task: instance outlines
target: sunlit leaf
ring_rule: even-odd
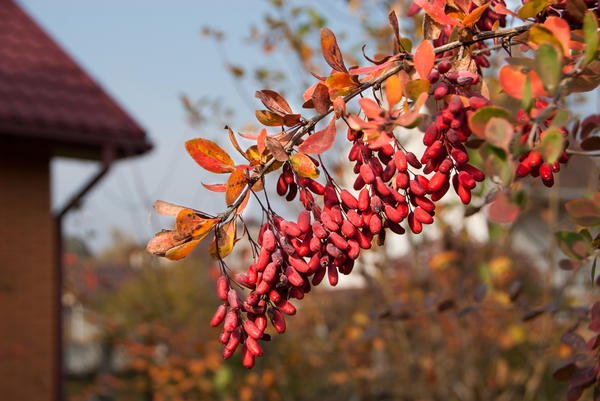
[[[297,174],[303,177],[310,178],[316,178],[319,176],[319,172],[317,168],[311,159],[305,154],[300,152],[296,152],[289,157],[290,162],[291,166]]]
[[[233,250],[236,238],[236,226],[235,219],[233,219],[228,222],[219,226],[215,234],[214,240],[209,247],[209,254],[214,258],[224,258],[231,253],[232,249]]]
[[[298,146],[298,151],[308,154],[320,154],[328,150],[333,145],[336,136],[335,119],[334,119],[322,130],[314,133],[305,139],[303,143]]]
[[[195,237],[204,237],[219,220],[215,218],[205,218],[201,216],[195,211],[191,209],[184,209],[178,213],[176,220],[176,231],[183,237],[190,236]]]
[[[320,35],[321,33],[321,46],[323,55],[327,63],[335,70],[341,72],[347,72],[343,59],[341,52],[337,43],[336,38],[333,32],[327,28],[321,28]]]
[[[266,145],[267,133],[266,129],[262,129],[259,134],[258,138],[257,139],[257,149],[260,155],[263,156],[266,148]]]
[[[558,129],[553,127],[544,132],[543,132],[541,141],[539,145],[539,150],[542,155],[544,161],[550,164],[554,163],[559,158],[562,153],[564,145],[564,137]]]
[[[183,238],[175,231],[171,230],[167,231],[166,230],[158,233],[152,238],[151,238],[147,244],[146,249],[149,252],[156,255],[163,256],[168,250],[177,246],[181,244],[186,240]]]
[[[468,121],[469,127],[474,134],[478,137],[482,139],[486,139],[486,134],[485,130],[489,120],[494,117],[502,118],[510,122],[514,121],[512,115],[508,110],[499,107],[491,106],[487,106],[479,109],[474,113],[471,116]]]
[[[563,51],[564,56],[568,57],[570,54],[571,28],[570,30],[569,24],[565,19],[558,17],[554,16],[550,16],[544,21],[543,26],[551,31],[559,42]]]
[[[519,9],[517,13],[519,17],[525,19],[529,18],[534,17],[544,9],[548,6],[548,0],[531,0],[526,3]]]
[[[445,8],[447,1],[445,0],[433,0],[429,1],[425,0],[414,0],[414,3],[421,7],[433,20],[440,24],[445,25],[456,26],[459,22],[456,18],[452,18],[445,14]]]
[[[403,85],[400,79],[396,73],[387,79],[385,85],[385,93],[389,108],[391,109],[402,99],[403,95]]]
[[[583,25],[583,29],[585,44],[585,54],[583,63],[586,65],[590,63],[594,59],[596,54],[598,50],[599,41],[598,32],[598,23],[597,18],[594,12],[588,9],[584,17]]]
[[[529,41],[534,47],[539,46],[544,44],[548,44],[554,46],[562,52],[563,52],[563,44],[553,31],[544,25],[536,24],[530,29],[529,34]]]
[[[256,110],[255,115],[258,121],[262,124],[266,126],[284,126],[284,117],[271,111],[267,110]]]
[[[544,44],[539,47],[535,55],[535,70],[539,76],[545,88],[550,94],[554,94],[560,82],[562,69],[562,58],[553,45]]]
[[[226,127],[224,128],[228,130],[228,136],[234,148],[245,158],[246,158],[246,154],[245,153],[240,146],[237,140],[233,131],[229,126],[224,126]]]
[[[180,260],[184,258],[201,242],[203,238],[197,238],[199,239],[194,239],[170,249],[165,253],[165,257],[171,260]]]
[[[383,111],[379,105],[376,101],[370,98],[361,98],[358,102],[362,110],[368,118],[373,119],[380,117],[382,115]]]
[[[466,15],[462,21],[462,24],[467,27],[471,27],[475,25],[480,19],[485,11],[487,10],[491,3],[492,2],[488,2],[476,8],[467,15]]]
[[[419,79],[417,80],[411,80],[406,84],[405,89],[405,94],[408,98],[412,100],[416,100],[422,93],[427,93],[430,87],[430,82],[426,79]]]
[[[259,99],[264,105],[268,109],[273,112],[282,116],[288,114],[292,114],[292,110],[286,100],[278,93],[272,90],[265,89],[256,92],[255,97]]]
[[[225,194],[226,202],[228,206],[234,203],[236,199],[240,196],[247,184],[247,174],[245,169],[238,168],[233,171],[229,177],[227,184],[227,189]]]
[[[326,80],[325,83],[329,89],[329,97],[334,98],[340,96],[345,96],[351,93],[354,89],[358,88],[359,84],[354,80],[350,74],[343,72],[336,72],[330,75]]]
[[[415,50],[414,59],[414,64],[415,68],[421,79],[427,79],[434,65],[435,57],[433,44],[429,40],[425,40],[419,44]]]
[[[230,156],[214,142],[203,138],[197,138],[186,141],[185,146],[187,151],[198,164],[207,170],[216,173],[225,173],[233,171],[234,163]]]
[[[531,81],[532,98],[536,98],[542,96],[547,96],[547,94],[540,79],[535,71],[531,71],[527,74],[523,73],[519,67],[509,65],[505,65],[500,69],[499,76],[499,81],[502,88],[508,95],[517,99],[522,99],[523,97],[525,83],[528,76]]]

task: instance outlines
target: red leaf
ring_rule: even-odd
[[[281,116],[288,114],[292,114],[292,110],[286,100],[278,93],[274,91],[265,89],[265,90],[256,91],[255,95],[269,110]]]
[[[258,121],[262,124],[266,126],[280,126],[284,125],[284,120],[283,116],[271,111],[267,110],[256,110],[255,115]]]
[[[568,58],[570,51],[570,45],[571,31],[568,22],[561,18],[553,16],[549,16],[544,23],[544,27],[551,31],[561,44],[563,51],[564,55]]]
[[[188,140],[185,144],[186,150],[199,165],[209,171],[216,173],[225,173],[233,171],[234,167],[234,162],[228,154],[214,142],[203,138],[195,138],[197,139]]]
[[[335,122],[333,118],[326,128],[313,134],[306,138],[302,144],[298,146],[298,150],[304,153],[308,154],[312,154],[316,155],[324,152],[331,148],[335,140],[336,135]]]
[[[455,18],[450,17],[445,14],[445,8],[447,1],[445,0],[432,0],[431,2],[424,0],[414,0],[414,3],[421,7],[432,19],[441,24],[444,25],[456,26],[459,22],[459,20]]]
[[[207,189],[214,192],[225,192],[227,188],[225,184],[210,184],[202,183],[203,186]]]
[[[267,133],[266,129],[262,129],[257,139],[257,149],[261,157],[264,153],[266,147],[266,143]]]
[[[430,41],[425,40],[419,44],[415,51],[414,58],[414,64],[415,68],[421,79],[427,79],[434,65],[435,57],[434,48]]]
[[[336,40],[335,36],[332,31],[327,28],[322,28],[320,32],[321,34],[321,42],[322,52],[325,59],[328,64],[335,70],[341,72],[347,72],[347,68],[345,66],[342,55]]]
[[[480,19],[489,6],[490,6],[491,2],[482,5],[478,7],[472,11],[463,19],[462,24],[467,27],[471,27],[477,23]]]
[[[518,217],[520,212],[520,208],[516,204],[512,203],[508,197],[505,193],[499,193],[494,200],[488,207],[488,217],[491,221],[502,224],[509,224],[514,222]]]
[[[361,98],[358,102],[361,108],[365,114],[369,119],[374,119],[380,117],[383,111],[379,105],[373,99],[367,98]]]

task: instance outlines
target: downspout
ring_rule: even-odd
[[[62,259],[63,251],[63,238],[62,234],[63,219],[70,210],[78,206],[89,191],[107,174],[115,159],[115,153],[112,147],[107,146],[102,149],[102,155],[101,166],[98,172],[70,198],[68,202],[60,209],[54,213],[55,237],[55,249],[56,283],[55,292],[56,312],[55,321],[55,350],[56,354],[55,378],[54,378],[56,386],[55,401],[61,401],[65,400],[64,386],[64,374],[65,368],[64,364],[63,329],[62,297],[63,283],[63,263]]]

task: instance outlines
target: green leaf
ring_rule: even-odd
[[[544,132],[542,139],[539,146],[539,150],[545,162],[551,164],[557,161],[561,154],[563,150],[564,144],[564,137],[558,129],[553,127]]]
[[[529,76],[528,75],[523,86],[523,90],[521,102],[522,107],[528,111],[528,113],[530,109],[532,104],[533,93],[532,89],[531,80]]]
[[[492,117],[497,117],[505,119],[511,122],[515,121],[513,115],[507,110],[500,107],[490,106],[479,108],[470,118],[468,122],[469,127],[474,134],[481,139],[485,139],[485,129],[488,122]]]
[[[587,258],[592,251],[591,242],[583,235],[579,233],[564,231],[560,231],[554,234],[558,244],[558,245],[564,254],[574,259],[581,260]]]
[[[585,53],[583,65],[588,65],[595,57],[596,53],[598,49],[599,40],[598,35],[598,23],[595,15],[593,11],[588,10],[584,17],[583,25],[583,29],[585,44]]]
[[[547,0],[532,0],[527,3],[520,9],[519,9],[517,13],[519,17],[525,19],[529,18],[534,17],[539,13],[545,8],[549,5]]]
[[[544,87],[550,94],[554,94],[559,84],[561,78],[562,62],[562,57],[561,55],[554,46],[547,44],[543,44],[538,49],[535,56],[535,70],[542,81]]]

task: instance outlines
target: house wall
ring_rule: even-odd
[[[54,400],[56,395],[57,338],[56,323],[58,303],[55,296],[57,283],[54,242],[55,234],[50,209],[50,188],[49,153],[38,145],[13,144],[2,141],[0,145],[0,245],[0,399],[7,401],[39,401]]]

